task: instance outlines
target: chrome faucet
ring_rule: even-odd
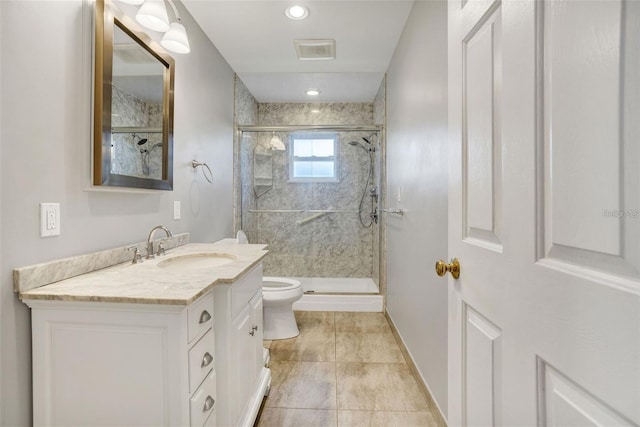
[[[166,226],[158,225],[153,228],[150,232],[148,237],[147,246],[147,254],[146,259],[152,259],[155,257],[153,249],[153,243],[152,239],[155,231],[159,230],[163,230],[168,238],[172,237],[172,233]],[[160,246],[162,249],[162,253],[164,252],[164,248],[161,242]],[[159,249],[159,256],[161,253]]]

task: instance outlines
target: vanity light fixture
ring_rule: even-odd
[[[173,0],[166,0],[173,10],[175,18],[175,22],[170,23],[165,5],[165,0],[119,0],[120,2],[133,5],[142,5],[136,15],[136,21],[146,28],[155,31],[165,33],[160,42],[163,47],[169,51],[181,54],[185,54],[190,52],[190,46],[186,31]]]
[[[316,89],[310,89],[306,91],[306,94],[309,96],[318,96],[320,93],[320,91]]]
[[[172,22],[169,31],[165,33],[160,43],[165,48],[168,50],[176,53],[185,54],[190,52],[190,48],[186,30],[182,23],[177,9],[172,0],[168,0],[169,3],[173,10],[177,22]]]
[[[145,0],[141,7],[136,14],[136,21],[146,28],[159,32],[166,32],[170,29],[170,25],[166,9],[163,0]]]
[[[306,7],[299,5],[292,5],[285,10],[285,14],[289,19],[296,20],[302,20],[309,16],[309,11]]]

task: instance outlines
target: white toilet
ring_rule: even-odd
[[[300,281],[291,278],[275,277],[263,277],[263,284],[262,288],[263,296],[263,338],[266,340],[275,340],[291,338],[298,336],[299,332],[293,311],[292,305],[303,296],[304,292]],[[246,234],[240,229],[236,236],[238,244],[247,244],[248,240]]]
[[[291,278],[273,277],[263,277],[263,321],[264,319],[263,334],[265,340],[274,340],[292,338],[299,335],[299,331],[293,311],[292,305],[303,296],[303,289],[300,281]]]

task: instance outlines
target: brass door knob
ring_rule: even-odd
[[[446,263],[446,262],[442,260],[438,260],[435,265],[435,269],[438,276],[444,276],[448,272],[450,272],[454,279],[458,279],[460,275],[460,264],[457,258],[452,258],[450,263]]]

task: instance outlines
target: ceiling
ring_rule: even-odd
[[[358,0],[354,1],[334,0],[281,1],[273,0],[182,0],[185,6],[229,64],[259,102],[370,102],[374,99],[392,56],[413,4],[413,0]],[[298,60],[294,46],[294,39],[334,39],[336,43],[336,58],[332,60]],[[285,17],[285,9],[292,4],[305,5],[309,10],[309,17],[298,22]],[[304,93],[310,88],[320,89],[320,95],[312,98]]]

